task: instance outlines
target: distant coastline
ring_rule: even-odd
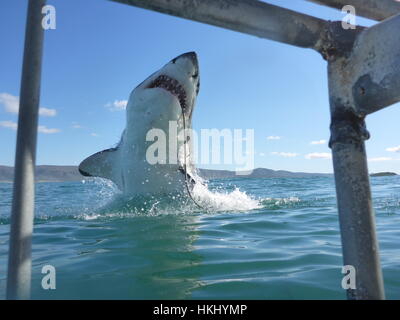
[[[257,168],[249,175],[236,175],[235,171],[224,170],[198,169],[200,176],[206,179],[229,179],[252,178],[300,178],[323,177],[333,177],[333,174],[319,173],[315,173],[293,172],[281,170],[274,170],[263,168]],[[87,180],[88,178],[81,175],[78,170],[78,166],[39,165],[36,170],[36,182],[73,182]],[[0,166],[0,182],[5,183],[13,183],[14,168],[10,166]],[[369,175],[372,177],[378,177],[397,176],[397,174],[392,172],[380,172]]]
[[[203,178],[208,179],[256,178],[299,178],[322,177],[332,177],[332,174],[318,173],[293,172],[281,170],[274,170],[263,168],[257,168],[249,175],[236,175],[235,171],[224,170],[198,169],[199,173]],[[36,182],[70,182],[86,180],[89,178],[83,177],[79,172],[77,166],[40,165],[36,167]],[[0,166],[0,182],[7,183],[13,182],[14,168],[10,166]]]
[[[373,173],[369,176],[374,177],[382,177],[393,176],[397,176],[397,174],[392,172],[381,172],[379,173]]]

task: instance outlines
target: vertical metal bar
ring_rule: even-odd
[[[344,265],[350,265],[354,267],[356,272],[356,288],[347,290],[349,299],[385,299],[381,268],[379,258],[379,250],[375,230],[375,222],[373,210],[364,142],[357,144],[335,144],[332,149],[339,214]]]
[[[41,22],[43,16],[41,11],[47,0],[29,0],[25,36],[25,42],[21,83],[18,127],[13,192],[8,269],[7,288],[7,299],[30,299],[31,268],[31,242],[33,227],[34,205],[34,185],[37,132],[41,72],[44,31]]]
[[[331,112],[332,117],[330,145],[332,149],[341,236],[344,264],[354,266],[356,273],[356,288],[347,290],[348,299],[385,299],[382,273],[379,258],[379,251],[375,228],[375,221],[364,140],[370,138],[365,126],[364,117],[357,116],[352,100],[346,93],[348,89],[348,84],[341,82],[341,77],[345,72],[345,57],[329,63],[329,81]]]

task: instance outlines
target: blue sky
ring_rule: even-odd
[[[326,69],[326,62],[315,52],[223,29],[104,0],[48,0],[56,9],[57,29],[46,31],[42,77],[40,131],[38,139],[37,164],[76,165],[89,155],[114,145],[118,142],[125,123],[125,112],[116,110],[113,102],[126,100],[135,86],[175,56],[188,51],[196,51],[200,60],[201,88],[193,118],[194,129],[199,130],[203,128],[255,129],[255,167],[311,172],[333,172],[331,160],[318,158],[318,154],[323,157],[331,152],[325,141],[329,141],[329,111]],[[17,116],[15,107],[19,94],[27,0],[2,0],[0,4],[0,34],[2,45],[0,61],[0,165],[13,165],[14,161]],[[395,151],[400,144],[398,126],[400,107],[396,105],[370,116],[366,121],[372,137],[367,143],[370,171],[394,171],[400,173],[400,153]],[[299,0],[267,1],[329,20],[339,20],[344,16],[340,12]],[[373,22],[359,18],[356,23],[369,26]],[[220,165],[206,167],[222,169],[231,167]]]

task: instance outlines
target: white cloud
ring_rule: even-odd
[[[386,151],[393,152],[400,152],[400,146],[395,147],[387,148]]]
[[[19,105],[19,98],[10,94],[6,93],[0,93],[0,103],[3,104],[4,107],[6,112],[13,113],[18,113]]]
[[[106,109],[107,108],[111,111],[120,111],[125,110],[128,102],[127,100],[115,100],[114,102],[110,102],[105,105]]]
[[[19,97],[6,93],[0,93],[0,104],[2,104],[3,105],[6,112],[11,113],[18,114],[19,110]],[[52,117],[56,116],[57,113],[55,109],[52,109],[41,107],[39,109],[39,115],[43,116]]]
[[[326,144],[327,141],[325,140],[319,140],[317,141],[313,141],[309,143],[312,145],[319,145]]]
[[[38,132],[41,133],[48,134],[52,134],[60,132],[60,129],[54,128],[48,128],[45,126],[40,125],[39,127],[38,125]]]
[[[52,117],[56,116],[57,113],[55,109],[50,109],[42,107],[39,110],[39,115],[45,116]]]
[[[12,129],[15,130],[17,129],[17,123],[12,121],[0,121],[0,126],[6,128]]]
[[[89,134],[94,137],[98,137],[98,134],[94,133]]]
[[[275,155],[283,157],[296,157],[300,154],[297,153],[283,152],[271,152],[272,155]]]
[[[389,157],[378,157],[376,158],[369,158],[368,161],[371,162],[378,162],[389,161],[394,160],[393,158]]]
[[[310,153],[304,156],[306,157],[304,158],[309,159],[331,159],[332,157],[331,153]]]
[[[60,129],[52,128],[48,128],[45,126],[40,125],[39,127],[38,125],[38,132],[46,134],[51,134],[60,132]],[[15,122],[11,121],[0,121],[0,126],[2,127],[11,129],[16,130],[18,126],[19,125]]]
[[[268,135],[267,140],[279,140],[283,137],[277,136],[269,136]]]

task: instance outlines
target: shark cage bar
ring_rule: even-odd
[[[367,115],[400,101],[400,14],[400,3],[392,0],[306,0],[339,9],[346,5],[354,5],[357,14],[374,20],[383,21],[369,28],[358,26],[354,29],[344,29],[339,22],[331,22],[256,0],[110,0],[117,2],[208,24],[304,48],[309,48],[319,52],[328,63],[328,73],[331,115],[331,133],[330,146],[332,150],[344,264],[353,266],[356,271],[356,288],[347,290],[348,299],[385,299],[375,222],[364,141],[370,137],[364,121]],[[7,291],[7,299],[29,298],[31,267],[31,245],[34,205],[34,175],[40,83],[43,31],[41,24],[41,9],[45,4],[45,0],[29,0],[21,91],[11,225]]]
[[[38,114],[40,95],[40,86],[44,31],[42,27],[42,9],[47,0],[30,0],[28,5],[22,75],[20,93],[20,100],[14,177],[9,250],[7,285],[7,299],[30,299],[31,269],[31,243],[33,227],[35,187],[34,179],[35,175],[36,146],[37,138]]]

